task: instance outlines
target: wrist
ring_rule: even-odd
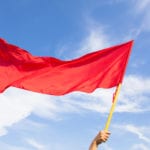
[[[89,150],[97,150],[98,145],[97,144],[95,140],[91,143],[90,148]]]

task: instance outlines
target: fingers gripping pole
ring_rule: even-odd
[[[105,126],[104,130],[107,131],[110,125],[111,120],[112,118],[113,112],[114,112],[117,101],[120,90],[121,86],[121,83],[117,86],[113,100],[113,102],[108,116],[107,121],[105,125]]]

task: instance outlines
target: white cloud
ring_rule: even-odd
[[[111,126],[115,129],[118,129],[115,131],[119,133],[116,134],[120,133],[118,134],[122,133],[120,134],[126,134],[128,135],[126,136],[131,138],[131,135],[132,137],[132,142],[129,149],[132,150],[149,150],[150,142],[150,127],[148,126],[140,126],[132,124],[114,124]],[[132,135],[134,135],[133,137]],[[128,146],[129,148],[129,145]]]
[[[131,17],[132,15],[132,21],[129,22],[132,24],[132,27],[130,26],[128,34],[125,34],[124,40],[135,39],[142,33],[145,32],[150,32],[150,18],[149,20],[150,16],[150,0],[135,0],[127,1],[123,0],[121,1],[127,3],[129,7],[128,12]]]
[[[82,40],[80,51],[85,52],[91,52],[97,50],[102,49],[108,46],[109,45],[110,45],[109,41],[110,41],[108,36],[106,35],[104,31],[105,31],[105,28],[104,27],[100,25],[96,25],[92,24],[91,26],[93,27],[90,27],[86,30],[88,30],[88,34],[86,38],[85,38],[83,42]]]
[[[141,77],[135,76],[130,75],[130,76],[125,77],[124,83],[123,83],[119,97],[117,106],[115,112],[134,112],[134,113],[146,111],[150,111],[150,107],[147,104],[149,100],[150,83],[150,79],[149,78],[145,79]],[[68,95],[65,97],[65,101],[70,104],[79,108],[82,109],[100,112],[102,113],[106,113],[109,112],[110,106],[111,106],[112,96],[115,89],[111,88],[113,89],[102,89],[100,90],[98,89],[94,92],[90,94],[81,93],[77,92],[78,93]]]
[[[27,117],[33,113],[38,116],[53,119],[60,119],[61,114],[74,112],[75,113],[80,113],[86,111],[94,111],[102,113],[108,113],[111,105],[112,97],[114,89],[98,89],[94,92],[90,94],[80,93],[82,92],[76,92],[63,96],[58,97],[47,95],[35,93],[15,88],[8,88],[4,93],[0,95],[0,114],[4,114],[0,116],[0,136],[7,134],[7,128]],[[118,102],[117,107],[115,111],[118,112],[133,112],[137,113],[138,112],[149,111],[150,109],[149,105],[147,105],[149,97],[150,85],[150,78],[144,78],[136,76],[127,76],[124,81],[123,87],[122,87]],[[80,49],[77,53],[77,55],[98,49],[104,48],[105,47],[112,43],[109,37],[106,35],[104,27],[92,21],[89,21],[87,27],[87,37],[80,44]]]
[[[136,11],[137,13],[141,13],[147,11],[148,11],[148,10],[150,6],[150,0],[141,0],[143,1],[139,0],[133,0],[133,1],[135,5]]]
[[[4,127],[3,129],[3,124],[2,127],[0,129],[0,136],[6,135],[7,133],[7,131]]]
[[[115,89],[98,89],[94,92],[90,94],[80,92],[76,92],[63,96],[56,97],[54,96],[40,94],[15,88],[11,88],[0,95],[0,114],[4,114],[0,116],[0,130],[1,136],[7,133],[6,128],[14,124],[27,117],[33,113],[38,116],[53,119],[60,119],[60,116],[64,113],[69,113],[73,112],[76,113],[80,113],[86,111],[94,111],[102,113],[108,113],[110,108],[112,99],[112,95]],[[150,111],[150,108],[148,104],[149,100],[150,82],[150,78],[144,78],[130,75],[125,78],[118,101],[118,103],[115,112],[126,112],[135,113],[147,111]]]
[[[75,47],[75,49],[76,50],[72,51],[71,55],[68,56],[73,58],[78,57],[87,53],[102,49],[103,49],[113,44],[110,42],[115,40],[114,38],[110,40],[110,33],[108,34],[106,33],[107,29],[107,26],[105,26],[94,21],[90,18],[84,17],[86,18],[86,22],[84,26],[84,29],[86,33],[82,40],[81,41],[81,42],[75,44],[75,46],[69,46],[68,48],[69,43],[66,45],[61,46],[61,49],[59,46],[59,51],[58,56],[62,56],[65,60],[66,59],[68,58],[65,56],[66,58],[64,58],[63,53],[66,51],[70,52],[68,51],[71,49],[73,50],[72,47]]]
[[[51,118],[55,118],[55,110],[58,111],[53,100],[49,100],[50,98],[49,96],[31,92],[15,88],[10,88],[2,94],[0,96],[0,113],[2,114],[0,117],[0,131],[1,135],[3,135],[7,133],[6,129],[3,127],[8,127],[17,122],[25,118],[31,114],[32,113],[33,113],[39,116],[44,117]]]
[[[126,128],[126,130],[132,133],[137,135],[139,139],[144,140],[146,142],[150,143],[150,138],[146,137],[143,132],[145,129],[148,133],[150,128],[146,129],[148,128],[141,128],[131,125],[127,125]]]
[[[141,0],[143,1],[139,0],[133,0],[132,6],[133,4],[134,9],[131,9],[135,11],[134,12],[138,19],[140,18],[141,22],[140,26],[137,30],[138,34],[139,34],[143,31],[150,31],[150,18],[149,20],[150,16],[150,1],[148,0]]]
[[[45,150],[45,146],[42,144],[41,144],[34,139],[26,139],[26,142],[30,145],[37,150]]]
[[[130,75],[126,77],[124,81],[123,86],[121,90],[118,107],[117,109],[119,109],[116,111],[122,112],[126,111],[127,112],[135,112],[150,111],[150,106],[149,108],[148,101],[150,92],[150,80],[149,78],[145,78],[138,76],[132,75]]]
[[[106,27],[93,21],[89,19],[88,20],[85,24],[85,28],[84,28],[86,33],[83,38],[79,41],[81,42],[75,43],[68,42],[67,45],[59,45],[58,48],[59,49],[57,53],[57,57],[61,57],[61,59],[65,60],[69,60],[77,58],[88,53],[108,47],[114,43],[109,41],[114,41],[114,39],[112,40],[110,40],[110,33],[108,34],[106,34]],[[64,53],[67,53],[67,55],[65,54],[64,56]]]
[[[114,128],[121,129],[119,130],[126,132],[124,131],[129,132],[133,134],[137,135],[137,136],[139,139],[144,141],[145,142],[150,144],[150,127],[141,126],[143,127],[132,125],[133,124],[129,124],[125,125],[113,125]]]

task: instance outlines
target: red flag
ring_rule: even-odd
[[[0,92],[2,92],[7,88],[11,86],[28,90],[36,92],[54,95],[62,95],[74,91],[93,92],[97,88],[110,88],[115,86],[122,82],[123,77],[130,53],[133,41],[94,52],[88,54],[76,59],[68,61],[64,61],[51,57],[37,57],[32,55],[26,51],[16,46],[9,44],[5,40],[0,39]]]

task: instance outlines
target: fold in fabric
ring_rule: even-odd
[[[42,93],[54,95],[63,95],[75,91],[89,92],[93,92],[97,88],[110,88],[116,86],[122,82],[125,71],[130,53],[132,48],[133,40],[126,43],[108,48],[91,53],[85,55],[79,58],[73,60],[67,61],[60,60],[52,57],[39,57],[31,55],[30,53],[18,47],[8,43],[4,40],[0,38],[0,92],[2,92],[7,88],[11,86],[32,91]]]

